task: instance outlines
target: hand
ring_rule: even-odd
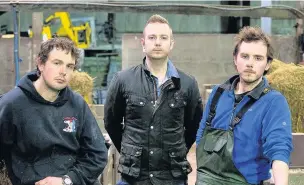
[[[62,185],[63,183],[63,179],[60,177],[47,177],[35,183],[35,185]]]
[[[109,134],[103,134],[103,136],[105,140],[105,142],[111,145],[112,143],[112,142],[110,138]]]

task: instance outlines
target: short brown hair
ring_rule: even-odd
[[[41,44],[40,50],[38,54],[38,58],[39,62],[44,63],[46,62],[49,56],[49,53],[55,48],[60,49],[64,51],[66,51],[66,53],[71,53],[71,55],[75,60],[75,62],[76,66],[79,60],[80,54],[80,53],[79,49],[76,46],[73,41],[68,38],[64,37],[55,37],[46,41]],[[40,72],[37,65],[37,70],[40,74]]]
[[[246,42],[247,43],[261,41],[264,43],[267,48],[267,62],[271,62],[273,60],[274,54],[273,47],[272,47],[270,38],[263,32],[261,28],[257,27],[253,27],[247,26],[243,28],[242,28],[235,38],[235,47],[233,53],[233,55],[234,57],[238,55],[239,49],[240,46],[242,42]]]
[[[148,20],[146,24],[146,25],[152,23],[159,23],[168,24],[169,26],[169,22],[163,17],[157,14],[153,15],[148,19]]]
[[[172,31],[172,28],[171,28],[169,23],[167,19],[157,14],[155,14],[151,16],[146,23],[145,27],[149,24],[154,23],[158,23],[167,24]]]

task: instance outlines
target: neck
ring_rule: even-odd
[[[249,83],[247,83],[243,80],[241,78],[237,85],[235,89],[235,94],[240,94],[251,91],[262,81],[262,76],[260,79],[255,81],[256,82]]]
[[[46,84],[42,78],[38,78],[37,80],[33,82],[33,84],[37,92],[46,100],[50,102],[54,102],[57,98],[60,91],[56,91],[52,90],[49,88],[48,88]]]
[[[164,79],[166,75],[167,69],[168,57],[164,58],[166,59],[155,60],[149,59],[147,56],[146,59],[146,64],[149,70],[152,74],[153,75],[160,79]]]

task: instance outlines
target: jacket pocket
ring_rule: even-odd
[[[66,155],[56,155],[52,156],[52,161],[54,169],[54,175],[59,176],[61,176],[71,168],[73,167],[76,161],[75,158],[70,155],[68,155],[64,154]]]
[[[34,184],[35,182],[53,174],[54,170],[52,165],[53,165],[51,160],[50,157],[45,157],[47,158],[43,158],[35,162],[28,162],[22,163],[27,165],[23,169],[23,165],[21,165],[19,166],[21,175],[21,184]]]
[[[173,99],[168,101],[169,110],[169,114],[167,115],[171,115],[173,120],[175,120],[180,121],[184,119],[184,115],[185,107],[187,104],[187,102],[183,99]]]
[[[126,105],[127,105],[126,109],[126,113],[129,117],[134,119],[139,118],[145,113],[144,108],[147,102],[147,100],[143,97],[138,96],[134,95],[130,95],[126,100]]]
[[[139,176],[140,172],[141,165],[142,147],[127,145],[127,147],[124,143],[123,146],[121,148],[121,155],[119,161],[118,171],[123,174],[125,174],[136,178],[137,177]]]
[[[192,168],[189,162],[187,161],[186,157],[186,153],[187,151],[185,147],[184,149],[180,150],[176,149],[172,149],[169,151],[169,155],[171,167],[171,172],[173,177],[184,177],[188,175],[188,174],[192,172]]]
[[[138,107],[144,107],[146,104],[146,99],[143,97],[138,96],[134,95],[129,95],[127,99],[126,98],[126,102],[127,106],[135,108]]]

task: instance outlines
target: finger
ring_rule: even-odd
[[[41,185],[42,180],[41,180],[37,182],[36,181],[35,185]]]
[[[43,179],[35,183],[35,185],[46,185],[47,183],[47,179],[45,179],[47,178]]]

